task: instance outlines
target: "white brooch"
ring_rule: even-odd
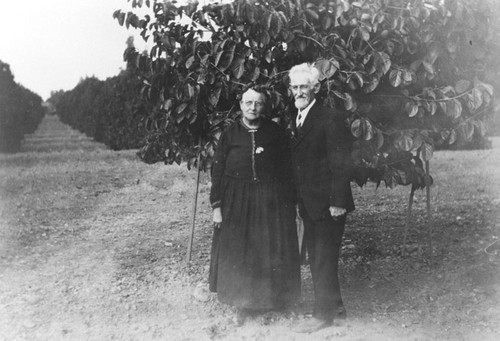
[[[264,148],[262,147],[257,147],[255,153],[258,154],[262,153],[264,150]]]

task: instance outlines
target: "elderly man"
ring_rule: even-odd
[[[350,185],[349,152],[349,142],[340,112],[320,105],[314,98],[320,89],[319,72],[314,66],[305,63],[292,67],[289,72],[290,86],[298,113],[296,119],[296,137],[293,147],[293,159],[298,198],[299,212],[304,222],[304,238],[308,254],[314,289],[314,309],[312,318],[304,321],[294,329],[298,332],[309,333],[330,326],[335,318],[345,318],[346,314],[341,297],[338,275],[338,266],[339,254],[347,213],[355,209]]]

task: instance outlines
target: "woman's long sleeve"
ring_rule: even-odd
[[[280,137],[280,141],[279,143],[281,151],[279,152],[279,156],[278,160],[279,164],[280,172],[279,171],[281,181],[285,187],[287,194],[288,199],[292,202],[296,202],[296,191],[293,170],[292,162],[290,141],[287,135],[283,132]]]
[[[222,197],[222,179],[225,169],[225,165],[227,154],[227,134],[224,132],[221,136],[216,149],[214,157],[214,162],[212,167],[211,180],[211,184],[210,201],[212,208],[221,207]]]

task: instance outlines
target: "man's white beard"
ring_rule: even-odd
[[[301,110],[306,108],[309,103],[308,102],[307,98],[297,98],[295,101],[295,105],[297,109]]]

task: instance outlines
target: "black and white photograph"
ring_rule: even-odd
[[[7,0],[0,3],[0,341],[449,341],[498,341],[500,332],[500,0]]]

